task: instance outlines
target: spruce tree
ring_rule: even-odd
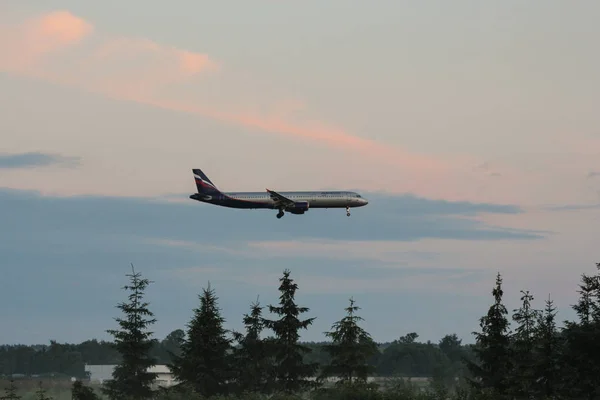
[[[17,388],[14,382],[14,379],[10,378],[9,385],[6,389],[5,387],[5,392],[4,396],[0,397],[0,400],[18,400],[22,398],[21,396],[17,394]]]
[[[565,321],[565,330],[566,348],[564,353],[565,373],[567,385],[564,389],[571,395],[577,395],[589,398],[600,395],[600,277],[583,274],[578,292],[580,296],[578,303],[572,306],[579,318],[579,322]],[[596,266],[600,269],[600,263]]]
[[[533,366],[535,357],[534,353],[536,324],[539,319],[539,311],[532,308],[532,302],[535,298],[527,291],[521,291],[522,295],[521,299],[522,305],[518,310],[514,310],[513,319],[517,324],[516,332],[513,336],[513,343],[512,347],[513,355],[513,368],[511,378],[512,393],[518,397],[528,398],[531,395],[534,376]]]
[[[539,320],[535,334],[535,343],[533,368],[534,386],[534,392],[536,396],[549,399],[554,398],[561,392],[561,381],[562,377],[560,364],[561,356],[561,343],[555,322],[556,312],[553,302],[549,296],[543,313],[538,316]]]
[[[309,311],[308,307],[299,307],[295,302],[295,296],[298,286],[290,276],[290,271],[286,269],[280,279],[280,302],[278,307],[269,304],[269,311],[281,317],[277,320],[262,319],[264,326],[275,333],[275,339],[269,341],[275,359],[277,388],[284,393],[293,394],[313,387],[314,383],[307,378],[314,377],[318,368],[318,363],[304,363],[304,356],[312,351],[309,347],[299,344],[299,329],[307,329],[316,318],[309,318],[305,320],[300,320],[299,315]]]
[[[494,303],[489,309],[487,315],[480,318],[481,333],[475,332],[476,344],[473,349],[478,362],[467,361],[467,365],[473,377],[470,381],[476,388],[491,390],[499,395],[505,395],[509,386],[508,378],[511,368],[509,330],[509,322],[506,316],[508,311],[502,302],[503,293],[501,276],[498,272],[495,286],[492,292],[494,299]]]
[[[72,386],[72,400],[99,400],[99,397],[94,392],[92,388],[83,385],[82,381],[76,380]]]
[[[369,333],[359,326],[358,322],[363,320],[363,318],[354,314],[361,308],[356,306],[353,298],[350,298],[350,305],[346,309],[347,315],[343,318],[332,325],[332,331],[324,333],[326,336],[332,339],[332,344],[325,345],[324,350],[330,355],[331,360],[330,364],[324,367],[321,374],[321,378],[333,376],[340,377],[340,384],[357,382],[366,384],[368,375],[374,370],[374,366],[370,365],[368,362],[371,357],[378,352],[377,345],[372,339]]]
[[[262,308],[258,300],[251,304],[251,310],[250,314],[244,314],[243,321],[245,328],[245,334],[234,332],[235,339],[238,343],[238,347],[234,349],[234,363],[236,367],[236,371],[237,393],[258,393],[267,394],[271,393],[272,387],[272,378],[274,374],[273,362],[268,344],[261,336],[263,329]]]
[[[155,323],[154,314],[148,309],[149,303],[144,301],[145,291],[151,282],[134,269],[131,264],[132,273],[128,274],[131,284],[123,287],[124,290],[129,291],[128,302],[122,302],[117,306],[124,314],[125,318],[116,318],[120,329],[106,331],[115,338],[114,346],[122,358],[120,363],[116,365],[112,375],[113,379],[107,382],[102,390],[110,399],[116,400],[127,399],[135,400],[148,399],[152,397],[152,384],[156,378],[157,374],[149,372],[149,368],[155,366],[155,359],[150,356],[150,351],[157,341],[152,338],[153,332],[148,330],[149,326]]]
[[[183,385],[188,386],[199,395],[206,397],[229,394],[229,381],[233,378],[230,352],[232,339],[227,338],[228,331],[223,326],[225,321],[218,306],[218,299],[209,283],[200,296],[200,306],[194,310],[194,316],[188,325],[187,335],[181,344],[180,355],[174,355],[173,361],[170,367],[175,378]]]

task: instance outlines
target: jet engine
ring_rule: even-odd
[[[309,202],[295,202],[295,204],[287,209],[287,211],[293,214],[303,214],[307,211],[309,210]]]

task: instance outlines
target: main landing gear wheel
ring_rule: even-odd
[[[284,213],[281,209],[278,214],[275,216],[279,219],[282,218],[284,215]]]
[[[350,213],[350,208],[348,207],[346,207],[346,214],[349,218],[351,214]]]

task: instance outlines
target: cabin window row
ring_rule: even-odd
[[[264,195],[248,195],[244,196],[234,195],[231,197],[236,198],[243,198],[266,199],[270,198],[270,196]],[[309,196],[308,197],[316,197],[321,198],[325,197],[328,198],[332,198],[349,197],[345,195],[334,195],[328,194],[330,195],[325,195]],[[284,197],[293,198],[305,198],[307,195],[298,196],[294,195],[290,196],[286,196]],[[358,195],[356,195],[352,197],[361,197]]]

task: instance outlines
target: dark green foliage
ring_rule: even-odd
[[[456,334],[445,335],[439,342],[438,347],[443,355],[438,363],[434,366],[432,380],[435,385],[444,387],[445,388],[449,387],[452,388],[457,384],[457,379],[464,377],[465,371],[463,359],[467,356],[461,341]]]
[[[510,347],[509,324],[506,307],[502,303],[503,292],[502,285],[502,278],[498,272],[493,292],[494,302],[487,314],[480,319],[481,333],[474,332],[476,339],[476,345],[473,349],[477,357],[477,362],[468,362],[467,364],[474,378],[471,381],[476,388],[484,389],[490,388],[500,395],[506,394],[510,386],[509,378],[512,368]]]
[[[177,329],[166,336],[166,337],[162,342],[162,347],[169,355],[171,357],[180,355],[181,350],[181,346],[184,341],[185,337],[185,332],[181,329]]]
[[[416,341],[416,336],[407,341],[405,336],[399,340],[395,341],[384,350],[377,365],[377,372],[379,376],[426,377],[432,377],[440,375],[442,370],[448,362],[447,358],[439,348],[439,347],[431,343],[420,343]]]
[[[269,311],[281,317],[277,320],[263,319],[263,325],[275,333],[275,338],[267,340],[275,358],[277,390],[288,394],[298,392],[315,386],[308,378],[315,376],[318,366],[316,363],[304,363],[304,354],[311,352],[309,348],[298,343],[300,329],[306,329],[311,325],[315,318],[311,318],[304,320],[299,319],[300,314],[308,312],[309,308],[297,306],[294,299],[298,286],[290,277],[290,270],[285,270],[280,281],[280,299],[279,308],[269,304]]]
[[[552,399],[591,399],[600,397],[600,275],[583,275],[579,287],[579,301],[573,307],[579,317],[577,321],[566,322],[562,330],[556,326],[556,309],[549,297],[542,312],[532,308],[533,295],[522,291],[521,306],[512,316],[516,331],[511,335],[503,301],[502,279],[498,273],[493,293],[494,303],[480,320],[481,332],[476,334],[476,345],[463,345],[455,334],[445,336],[437,343],[419,342],[417,333],[411,332],[390,343],[375,344],[364,329],[358,328],[357,308],[351,298],[347,316],[334,324],[327,334],[331,342],[299,343],[299,331],[310,326],[314,318],[302,320],[298,317],[309,309],[295,305],[294,297],[297,288],[286,269],[279,288],[281,293],[279,307],[269,306],[270,311],[281,317],[271,322],[263,317],[259,302],[253,303],[249,314],[244,315],[245,333],[233,333],[238,346],[232,347],[213,292],[209,287],[200,297],[201,307],[195,311],[187,332],[175,330],[160,342],[154,341],[145,330],[152,316],[141,299],[148,282],[139,278],[139,274],[130,275],[134,284],[126,289],[138,293],[130,295],[130,304],[119,306],[127,316],[120,323],[122,331],[111,331],[117,339],[114,344],[92,340],[76,345],[51,342],[46,346],[0,346],[0,365],[7,376],[13,373],[35,374],[46,373],[53,383],[73,376],[83,376],[83,364],[110,364],[117,362],[131,367],[130,381],[115,387],[121,390],[137,381],[135,371],[145,371],[154,356],[166,361],[174,356],[176,375],[187,377],[179,386],[147,393],[155,400],[246,399],[300,399],[301,395],[315,400],[344,399],[398,400],[413,399],[417,400]],[[307,393],[317,372],[323,377],[336,375],[343,379],[343,385],[325,385]],[[72,388],[73,399],[97,399],[95,392],[76,381]],[[365,374],[374,368],[381,377],[392,378],[391,382],[365,383]],[[14,380],[4,384],[6,394],[0,400],[19,399]],[[31,379],[25,378],[19,384],[19,391],[29,392],[25,398],[31,398],[35,387],[25,387]],[[127,396],[121,392],[111,397],[123,399],[144,398],[134,394]],[[263,328],[273,329],[275,337],[261,338]],[[49,399],[41,385],[34,395],[41,399]]]
[[[142,278],[140,273],[136,273],[132,264],[132,273],[127,275],[130,279],[131,285],[124,286],[124,290],[130,291],[129,302],[120,303],[118,307],[124,314],[125,318],[116,318],[121,330],[107,330],[110,334],[114,336],[115,342],[114,346],[121,356],[121,361],[114,369],[112,379],[106,383],[103,391],[110,399],[149,399],[152,394],[151,386],[157,375],[147,370],[155,365],[155,360],[148,354],[156,341],[152,337],[153,333],[148,331],[148,327],[157,321],[153,318],[153,314],[148,308],[149,304],[143,300],[145,291],[150,283],[149,279]]]
[[[76,380],[78,381],[73,382],[72,389],[72,400],[99,400],[99,398],[93,390],[92,388],[83,385],[82,381]]]
[[[355,381],[366,383],[367,376],[374,370],[373,366],[368,364],[369,359],[378,352],[377,346],[372,339],[369,333],[358,325],[358,321],[364,320],[355,314],[360,308],[354,305],[354,301],[351,297],[349,307],[346,308],[347,315],[332,326],[333,331],[324,334],[333,340],[331,345],[325,345],[325,349],[331,358],[330,364],[324,367],[322,371],[321,378],[335,376],[339,378],[339,383],[352,383]]]
[[[419,335],[417,333],[413,332],[399,338],[398,342],[404,344],[411,344],[415,343]]]
[[[84,352],[89,349],[85,342],[78,345],[64,344],[60,344],[55,341],[51,340],[49,345],[24,346],[26,345],[0,346],[0,374],[8,375],[17,374],[23,374],[29,376],[42,374],[50,372],[83,378],[84,376]],[[117,353],[107,342],[97,354],[100,361],[103,357],[116,355]],[[88,358],[94,361],[94,356],[92,352],[88,352]]]
[[[538,317],[537,328],[535,334],[535,341],[533,365],[533,382],[534,392],[536,396],[548,398],[555,398],[561,391],[561,380],[562,376],[561,371],[562,342],[557,330],[555,321],[556,311],[553,302],[549,296],[544,311]]]
[[[445,354],[451,364],[456,367],[460,367],[465,353],[464,349],[462,345],[462,340],[458,338],[457,334],[450,334],[445,336],[440,340],[438,345],[440,350]]]
[[[590,276],[583,274],[578,292],[580,296],[578,303],[573,307],[579,318],[579,322],[566,321],[564,333],[566,347],[564,353],[563,362],[565,366],[564,373],[566,382],[565,391],[572,396],[580,396],[586,398],[595,398],[600,395],[600,275]],[[600,270],[600,263],[596,267]]]
[[[63,377],[67,379],[73,376],[82,379],[86,378],[83,363],[77,368],[77,374],[71,375],[64,372],[69,366],[67,355],[70,351],[61,351],[59,360],[48,360],[47,352],[42,350],[48,346],[40,345],[38,346],[0,346],[0,364],[5,365],[6,370],[10,372],[9,365],[22,366],[14,369],[15,373],[25,373],[30,370],[34,374],[47,374],[52,373],[56,377]],[[413,355],[414,363],[400,365],[382,353],[387,349],[394,346],[398,349],[399,344],[383,343],[378,345],[379,351],[367,362],[375,368],[377,374],[388,376],[398,373],[408,376],[433,376],[438,366],[431,363],[440,358],[439,350],[435,345],[429,346],[423,343],[414,343],[419,350],[413,350],[418,353]],[[56,343],[54,346],[72,350],[81,354],[82,360],[91,365],[97,365],[118,364],[122,359],[111,343],[93,340],[89,340],[78,344],[64,344]],[[324,346],[330,342],[298,342],[312,351],[304,353],[304,363],[317,363],[321,366],[329,365],[331,359],[330,355],[324,350]],[[157,364],[167,365],[172,362],[163,345],[166,340],[157,341],[150,354],[157,358]],[[469,359],[473,358],[469,345],[462,345],[460,352]],[[457,363],[456,374],[463,374],[465,369],[461,363]]]
[[[522,304],[519,310],[514,310],[513,321],[518,325],[512,339],[512,356],[513,368],[511,372],[511,378],[512,394],[520,398],[528,398],[533,392],[533,385],[535,380],[534,369],[534,361],[536,357],[534,353],[535,342],[536,324],[539,319],[540,312],[532,308],[531,303],[535,298],[528,292],[521,291],[522,295],[521,300]]]
[[[232,369],[230,349],[232,340],[226,337],[228,331],[223,326],[225,321],[221,314],[217,303],[218,299],[209,283],[208,288],[204,289],[200,298],[200,307],[194,310],[194,317],[188,325],[187,336],[181,344],[180,356],[175,356],[170,367],[176,379],[184,385],[193,389],[195,393],[205,396],[226,395],[229,391],[228,380],[234,377]]]
[[[10,379],[9,385],[8,387],[4,389],[5,393],[4,396],[0,397],[0,400],[18,400],[22,398],[17,393],[17,388],[13,379]]]
[[[329,344],[330,342],[321,341],[323,342],[299,342],[311,350],[307,353],[303,357],[305,363],[317,363],[319,366],[317,372],[319,372],[323,366],[328,365],[331,361],[331,357],[325,350],[325,345]]]
[[[250,314],[245,314],[243,320],[245,327],[245,334],[235,333],[235,338],[238,343],[239,347],[235,348],[233,353],[236,376],[236,391],[239,393],[247,393],[249,392],[267,394],[272,392],[272,382],[275,372],[272,354],[270,354],[271,348],[266,341],[261,338],[261,334],[263,327],[262,308],[258,300],[251,305],[251,310]]]
[[[185,336],[185,332],[181,329],[176,329],[168,334],[164,339],[160,341],[156,341],[154,345],[151,350],[150,355],[156,359],[157,363],[162,365],[171,363],[174,355],[180,355],[180,346]]]
[[[113,365],[121,362],[122,358],[112,342],[100,341],[93,339],[77,344],[61,343],[51,340],[49,345],[34,345],[30,346],[22,345],[0,345],[0,374],[8,375],[15,374],[23,374],[27,376],[40,375],[51,373],[55,376],[74,377],[81,379],[87,378],[84,368],[84,364],[97,365]],[[179,329],[171,333],[164,340],[155,342],[150,353],[156,360],[156,364],[168,364],[171,360],[169,352],[174,350],[176,354],[179,350],[173,347],[171,339],[177,336]]]
[[[311,400],[383,400],[384,394],[379,388],[377,384],[367,384],[363,382],[354,382],[352,383],[345,383],[341,385],[337,385],[332,388],[322,388],[317,390],[311,394]]]

